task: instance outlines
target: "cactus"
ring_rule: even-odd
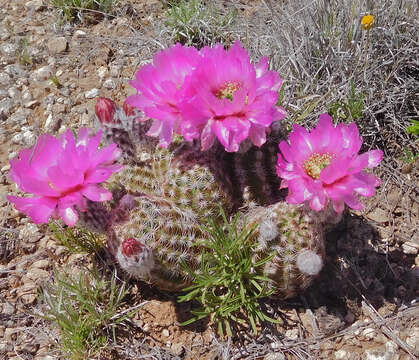
[[[322,269],[325,257],[324,232],[322,224],[318,222],[316,214],[302,205],[292,205],[281,201],[271,206],[251,208],[247,214],[248,227],[257,225],[253,236],[258,245],[255,254],[255,261],[264,258],[273,253],[273,258],[264,265],[263,274],[272,279],[276,288],[279,297],[286,298],[294,296],[309,286],[314,278]]]
[[[272,279],[279,297],[286,298],[293,296],[308,287],[312,280],[321,270],[324,260],[324,223],[329,221],[330,216],[323,215],[323,219],[303,206],[288,205],[283,201],[287,190],[280,190],[280,180],[276,174],[277,148],[285,133],[281,125],[273,126],[265,144],[259,148],[243,143],[238,153],[227,153],[217,143],[209,151],[201,152],[199,142],[186,143],[179,137],[166,149],[157,146],[157,140],[146,135],[150,123],[141,112],[131,108],[123,110],[104,102],[103,111],[97,113],[107,140],[118,143],[126,152],[124,170],[117,174],[111,187],[120,194],[108,216],[101,215],[102,222],[105,217],[108,235],[108,247],[121,267],[130,275],[167,290],[179,290],[190,284],[193,279],[184,269],[183,262],[191,269],[199,271],[203,241],[207,235],[203,232],[202,227],[210,217],[217,220],[219,204],[222,205],[227,215],[233,215],[239,208],[244,209],[248,226],[257,226],[253,238],[257,245],[254,262],[273,254],[272,259],[265,264],[263,274]]]

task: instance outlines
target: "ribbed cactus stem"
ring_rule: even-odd
[[[256,250],[255,261],[261,258],[265,258],[273,253],[273,258],[264,265],[263,273],[273,280],[279,296],[283,298],[291,297],[308,287],[314,278],[322,269],[325,255],[324,232],[322,225],[316,221],[316,214],[299,205],[292,205],[282,202],[266,207],[258,207],[250,209],[246,215],[248,220],[248,226],[257,226],[253,236],[258,245]]]

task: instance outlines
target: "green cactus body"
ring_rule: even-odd
[[[190,269],[197,269],[200,264],[200,259],[202,250],[197,244],[201,243],[205,236],[200,227],[210,217],[214,219],[219,216],[219,205],[223,206],[227,213],[231,213],[232,207],[232,200],[215,179],[211,171],[206,166],[195,163],[187,166],[175,156],[173,151],[158,148],[142,165],[129,165],[115,178],[115,182],[123,186],[128,194],[134,197],[136,204],[133,208],[129,209],[123,220],[111,223],[110,230],[110,246],[123,269],[135,277],[148,281],[163,289],[172,290],[179,290],[191,281],[187,272],[183,270],[182,262],[186,263]],[[126,239],[135,238],[146,247],[148,252],[147,264],[148,270],[140,270],[144,262],[144,258],[139,258],[140,263],[125,263],[131,259],[124,259],[119,244]],[[114,209],[116,214],[121,209]]]
[[[113,236],[120,244],[123,239],[136,238],[151,252],[152,259],[152,267],[145,272],[137,274],[134,266],[132,271],[120,261],[121,266],[133,276],[152,283],[163,289],[172,290],[178,290],[185,286],[190,280],[187,273],[183,270],[182,261],[194,269],[198,268],[200,263],[200,249],[195,245],[205,238],[199,226],[200,220],[196,214],[181,209],[172,202],[161,199],[153,199],[146,197],[138,197],[137,206],[128,212],[128,221],[113,226]],[[118,249],[117,258],[123,256]],[[139,268],[143,264],[137,264]]]
[[[287,298],[294,296],[308,287],[315,276],[319,273],[323,266],[325,256],[324,233],[322,225],[317,222],[315,214],[304,207],[281,202],[267,207],[257,207],[252,209],[246,214],[248,226],[257,225],[254,237],[258,244],[255,255],[255,261],[267,257],[273,253],[273,258],[264,265],[263,274],[272,279],[280,297]]]

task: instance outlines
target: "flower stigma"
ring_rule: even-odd
[[[307,174],[314,179],[319,179],[320,177],[321,171],[331,163],[332,157],[331,155],[327,153],[323,154],[314,153],[310,158],[304,162],[304,168]]]
[[[235,92],[241,88],[241,84],[239,82],[229,81],[228,81],[220,88],[216,91],[215,91],[214,95],[221,100],[226,98],[230,100],[231,101],[233,101],[233,97]]]

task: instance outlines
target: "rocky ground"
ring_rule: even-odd
[[[36,226],[7,202],[6,195],[17,191],[8,176],[9,162],[22,147],[31,146],[42,132],[59,133],[69,127],[75,128],[92,124],[96,99],[100,96],[107,96],[121,102],[133,92],[127,81],[133,77],[137,68],[150,59],[155,51],[170,43],[170,38],[165,36],[162,25],[166,9],[164,3],[156,0],[134,0],[123,2],[115,16],[104,17],[92,13],[76,25],[61,24],[57,10],[41,0],[0,0],[0,304],[0,359],[30,359],[43,360],[64,359],[59,350],[60,335],[54,325],[36,315],[43,306],[39,294],[43,285],[51,281],[54,267],[67,265],[76,267],[88,258],[84,255],[72,254],[56,242],[45,226]],[[257,339],[245,334],[232,342],[219,339],[207,323],[185,328],[178,324],[187,319],[190,305],[177,304],[174,295],[160,292],[143,284],[129,282],[132,306],[144,303],[118,341],[96,358],[103,359],[270,359],[332,359],[405,360],[417,358],[419,350],[419,308],[417,302],[419,269],[418,204],[418,162],[407,165],[398,159],[384,164],[380,172],[384,180],[378,195],[368,202],[366,211],[349,214],[328,239],[328,262],[320,277],[305,295],[284,303],[272,300],[265,305],[271,313],[283,317],[282,325],[265,329]],[[250,18],[268,10],[265,1],[238,1],[224,6],[236,6],[240,16]]]

